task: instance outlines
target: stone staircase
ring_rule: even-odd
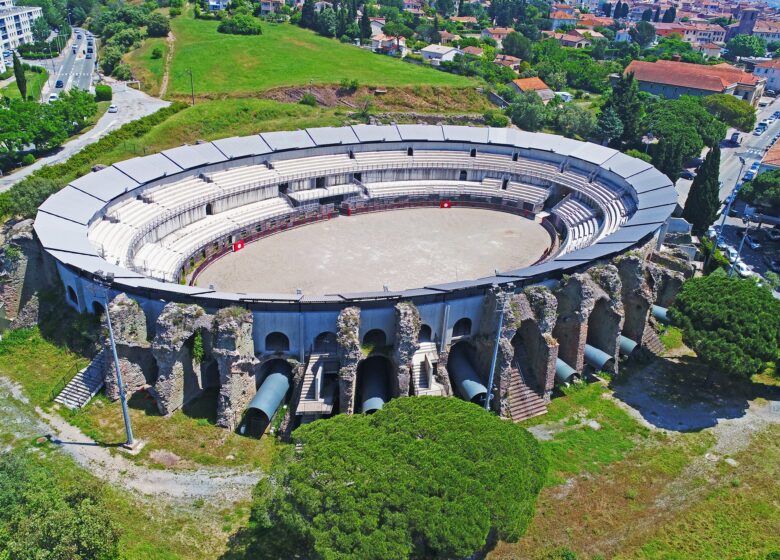
[[[300,397],[296,413],[300,415],[311,414],[327,414],[332,411],[335,395],[331,394],[326,394],[316,395],[315,375],[316,369],[321,366],[323,368],[322,375],[338,374],[339,364],[338,359],[334,356],[328,353],[312,353],[309,358],[302,383]]]
[[[513,422],[518,422],[547,413],[547,405],[542,397],[532,388],[525,381],[522,373],[516,362],[515,365],[515,371],[512,372],[508,394],[509,394],[510,415]]]
[[[412,358],[412,382],[415,395],[442,395],[440,386],[432,386],[429,380],[423,365],[427,354],[430,363],[434,363],[438,361],[438,355],[435,342],[422,342]]]
[[[656,331],[652,326],[648,324],[644,331],[642,339],[642,347],[646,350],[657,356],[663,354],[666,350]]]
[[[74,377],[63,389],[54,401],[71,409],[75,409],[83,407],[103,387],[104,383],[103,375],[104,369],[105,351],[99,352],[88,366],[79,372]]]

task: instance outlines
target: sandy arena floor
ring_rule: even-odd
[[[318,295],[382,290],[385,284],[393,291],[452,281],[471,279],[492,275],[496,269],[505,270],[527,266],[536,261],[550,244],[549,235],[540,224],[511,214],[486,210],[459,208],[448,209],[428,208],[402,210],[343,217],[298,228],[249,244],[241,251],[224,256],[201,273],[195,284],[205,287],[213,284],[217,290],[250,293],[292,293],[299,287],[305,294]]]

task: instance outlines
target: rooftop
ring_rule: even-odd
[[[708,65],[701,65],[674,61],[660,60],[653,62],[638,61],[634,60],[626,69],[625,73],[633,72],[636,78],[641,81],[709,91],[721,92],[728,87],[736,84],[755,85],[759,82],[760,78],[728,64]]]
[[[523,92],[531,91],[550,90],[549,86],[538,77],[532,77],[526,78],[516,79],[512,82]]]

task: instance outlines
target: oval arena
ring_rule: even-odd
[[[647,163],[606,147],[556,136],[507,129],[411,125],[360,125],[234,137],[182,147],[118,163],[77,179],[42,204],[35,221],[36,236],[55,264],[69,304],[84,313],[102,312],[108,299],[127,391],[150,390],[163,414],[171,413],[209,389],[217,389],[218,424],[259,436],[282,403],[289,403],[281,429],[335,413],[371,412],[391,398],[409,395],[453,395],[482,404],[490,392],[492,409],[515,421],[544,412],[554,384],[582,376],[587,369],[617,371],[619,358],[641,347],[649,315],[671,302],[680,278],[646,258],[659,244],[678,196],[670,180]],[[104,376],[108,395],[118,396],[109,359]],[[500,341],[493,385],[489,384],[493,346]],[[192,340],[202,339],[205,356],[193,360]]]

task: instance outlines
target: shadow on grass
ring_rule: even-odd
[[[678,432],[694,432],[717,425],[720,421],[744,416],[753,399],[762,398],[772,401],[780,401],[780,388],[744,379],[737,379],[715,372],[694,357],[683,356],[675,359],[659,358],[642,367],[637,368],[626,376],[613,382],[612,387],[615,397],[638,411],[644,419],[655,427]]]

